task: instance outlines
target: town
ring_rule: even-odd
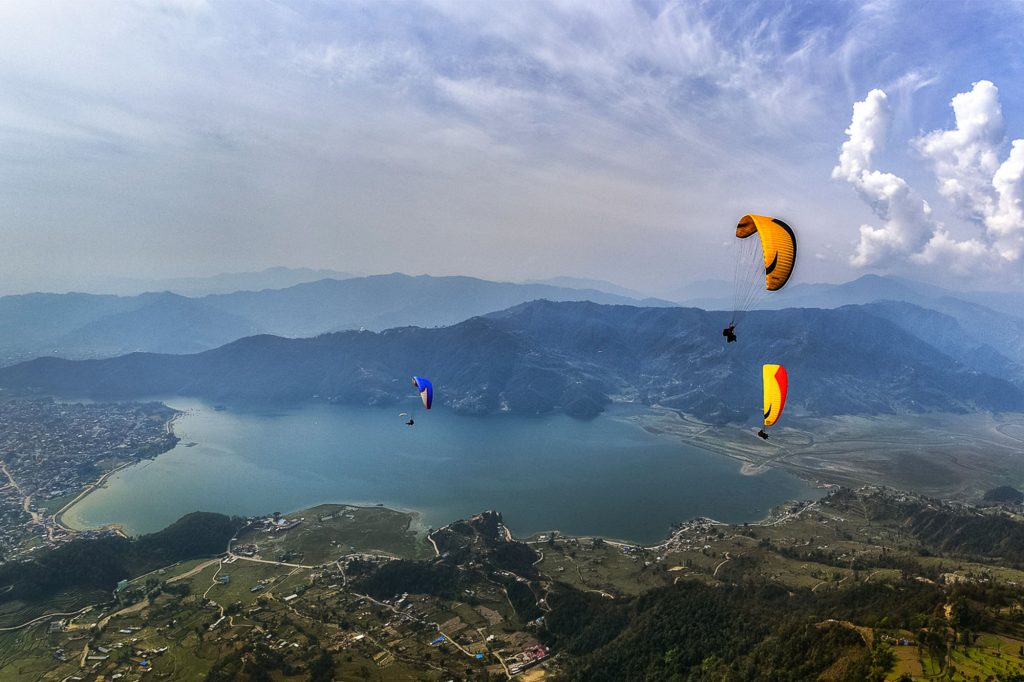
[[[106,476],[120,468],[166,451],[178,443],[170,425],[177,412],[161,403],[65,403],[47,399],[0,399],[0,562],[25,559],[41,548],[52,547],[73,537],[88,537],[116,530],[75,532],[60,523],[60,512],[104,481]]]

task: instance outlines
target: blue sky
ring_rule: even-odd
[[[797,281],[844,280],[865,272],[887,272],[975,287],[1022,280],[1015,243],[1021,180],[1010,160],[1012,140],[1024,138],[1024,8],[1022,2],[470,2],[206,2],[202,0],[57,2],[33,1],[0,3],[0,266],[6,289],[77,287],[100,275],[171,277],[289,265],[372,272],[463,274],[510,280],[565,275],[603,278],[650,291],[670,291],[693,279],[732,275],[731,229],[745,211],[779,215],[795,226],[802,244]],[[869,166],[835,173],[857,101],[872,111]],[[960,134],[950,101],[984,80],[996,89],[976,92],[974,114],[990,117],[984,141]],[[948,188],[961,180],[971,186],[958,193]]]

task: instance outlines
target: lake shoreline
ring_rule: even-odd
[[[132,534],[151,533],[195,509],[250,517],[278,509],[303,510],[319,504],[378,506],[416,514],[418,533],[487,509],[497,509],[526,537],[558,527],[575,536],[601,536],[632,544],[657,543],[680,521],[697,517],[725,518],[730,522],[758,522],[789,499],[811,499],[817,493],[797,478],[768,470],[768,482],[741,472],[694,444],[681,448],[671,438],[654,436],[635,421],[641,406],[624,405],[588,423],[562,416],[538,417],[499,415],[491,419],[465,420],[455,414],[433,414],[414,430],[399,424],[390,408],[317,406],[294,410],[236,409],[218,411],[201,401],[163,398],[179,412],[172,425],[183,439],[164,455],[108,473],[103,482],[62,510],[64,525],[79,531],[119,524]]]
[[[125,536],[125,524],[106,524],[97,528],[88,527],[78,528],[64,522],[64,516],[91,494],[104,486],[111,476],[129,467],[139,464],[148,459],[154,459],[179,446],[180,440],[174,432],[174,422],[185,414],[184,412],[170,407],[165,403],[161,403],[166,407],[175,411],[165,424],[166,433],[174,438],[173,445],[168,449],[145,458],[140,458],[127,461],[102,474],[96,481],[85,486],[74,499],[66,504],[52,516],[54,524],[68,532],[75,533],[93,530],[112,529],[120,535]]]

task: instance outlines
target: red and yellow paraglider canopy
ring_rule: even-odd
[[[775,423],[783,411],[788,390],[788,376],[784,367],[777,364],[763,364],[764,419],[764,426],[769,427]]]

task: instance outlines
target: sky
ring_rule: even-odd
[[[323,268],[359,273],[460,274],[511,281],[567,275],[604,279],[651,293],[671,292],[694,280],[733,277],[735,221],[747,212],[778,216],[793,226],[801,243],[794,281],[844,281],[872,271],[967,287],[1024,286],[1024,1],[968,2],[604,1],[380,0],[337,2],[163,0],[11,0],[0,5],[0,291],[83,289],[98,277],[187,277],[281,266]]]

